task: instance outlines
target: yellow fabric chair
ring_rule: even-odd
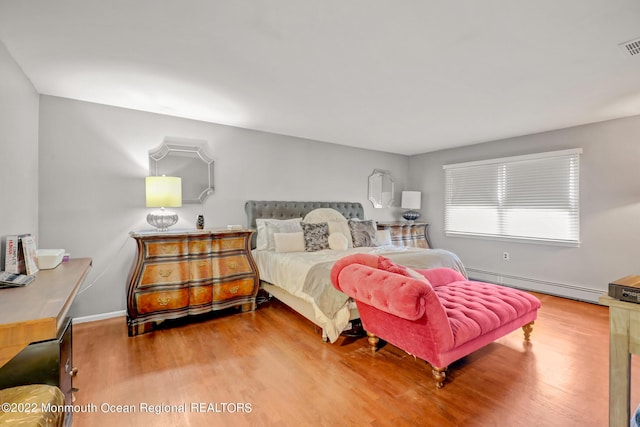
[[[37,384],[13,387],[0,390],[0,426],[12,426],[25,427],[29,426],[46,427],[62,427],[64,419],[64,411],[60,409],[64,406],[64,396],[61,390],[57,387],[48,385]]]

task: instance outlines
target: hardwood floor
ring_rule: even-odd
[[[324,344],[311,323],[276,300],[263,304],[253,313],[232,313],[128,338],[125,318],[120,318],[74,325],[74,365],[78,367],[76,403],[87,408],[74,415],[74,426],[402,426],[607,426],[608,419],[608,309],[601,306],[537,294],[543,303],[533,331],[531,346],[524,345],[522,331],[518,330],[452,365],[444,389],[436,390],[427,364],[390,345],[385,345],[373,356],[368,348],[366,338],[341,337],[335,344]],[[136,413],[118,413],[104,405],[123,405],[122,409],[134,409]],[[632,392],[632,402],[640,395],[636,380]],[[147,405],[171,405],[175,407],[155,408]],[[634,359],[633,373],[639,372]],[[194,409],[210,410],[204,414]]]

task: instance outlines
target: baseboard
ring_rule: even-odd
[[[116,317],[125,316],[126,314],[126,310],[119,311],[112,312],[104,313],[96,315],[77,317],[73,318],[73,323],[76,324],[108,319]]]
[[[561,283],[503,274],[489,271],[471,268],[466,268],[468,274],[471,280],[476,280],[499,284],[515,288],[578,300],[593,303],[598,303],[598,299],[605,291]]]

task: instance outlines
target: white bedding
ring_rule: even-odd
[[[335,341],[349,321],[349,307],[348,303],[331,318],[327,317],[318,307],[310,296],[303,292],[303,288],[307,274],[314,265],[327,262],[334,262],[345,256],[356,253],[366,253],[393,257],[393,254],[410,253],[416,253],[428,251],[432,254],[437,254],[441,255],[439,263],[434,265],[431,259],[428,265],[408,265],[417,268],[432,268],[442,266],[453,268],[459,271],[466,276],[463,265],[455,254],[439,249],[427,249],[392,246],[382,246],[380,247],[364,247],[352,248],[342,251],[328,249],[314,252],[292,252],[282,253],[266,250],[253,250],[253,256],[257,264],[261,280],[282,288],[291,294],[311,304],[314,308],[316,322],[325,332],[330,342]],[[332,286],[329,280],[327,277],[327,286]]]

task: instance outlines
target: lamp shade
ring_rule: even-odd
[[[421,205],[421,192],[417,191],[402,191],[401,200],[401,208],[408,209],[420,209]]]
[[[160,176],[148,176],[146,179],[146,207],[182,207],[182,186],[180,177]]]

